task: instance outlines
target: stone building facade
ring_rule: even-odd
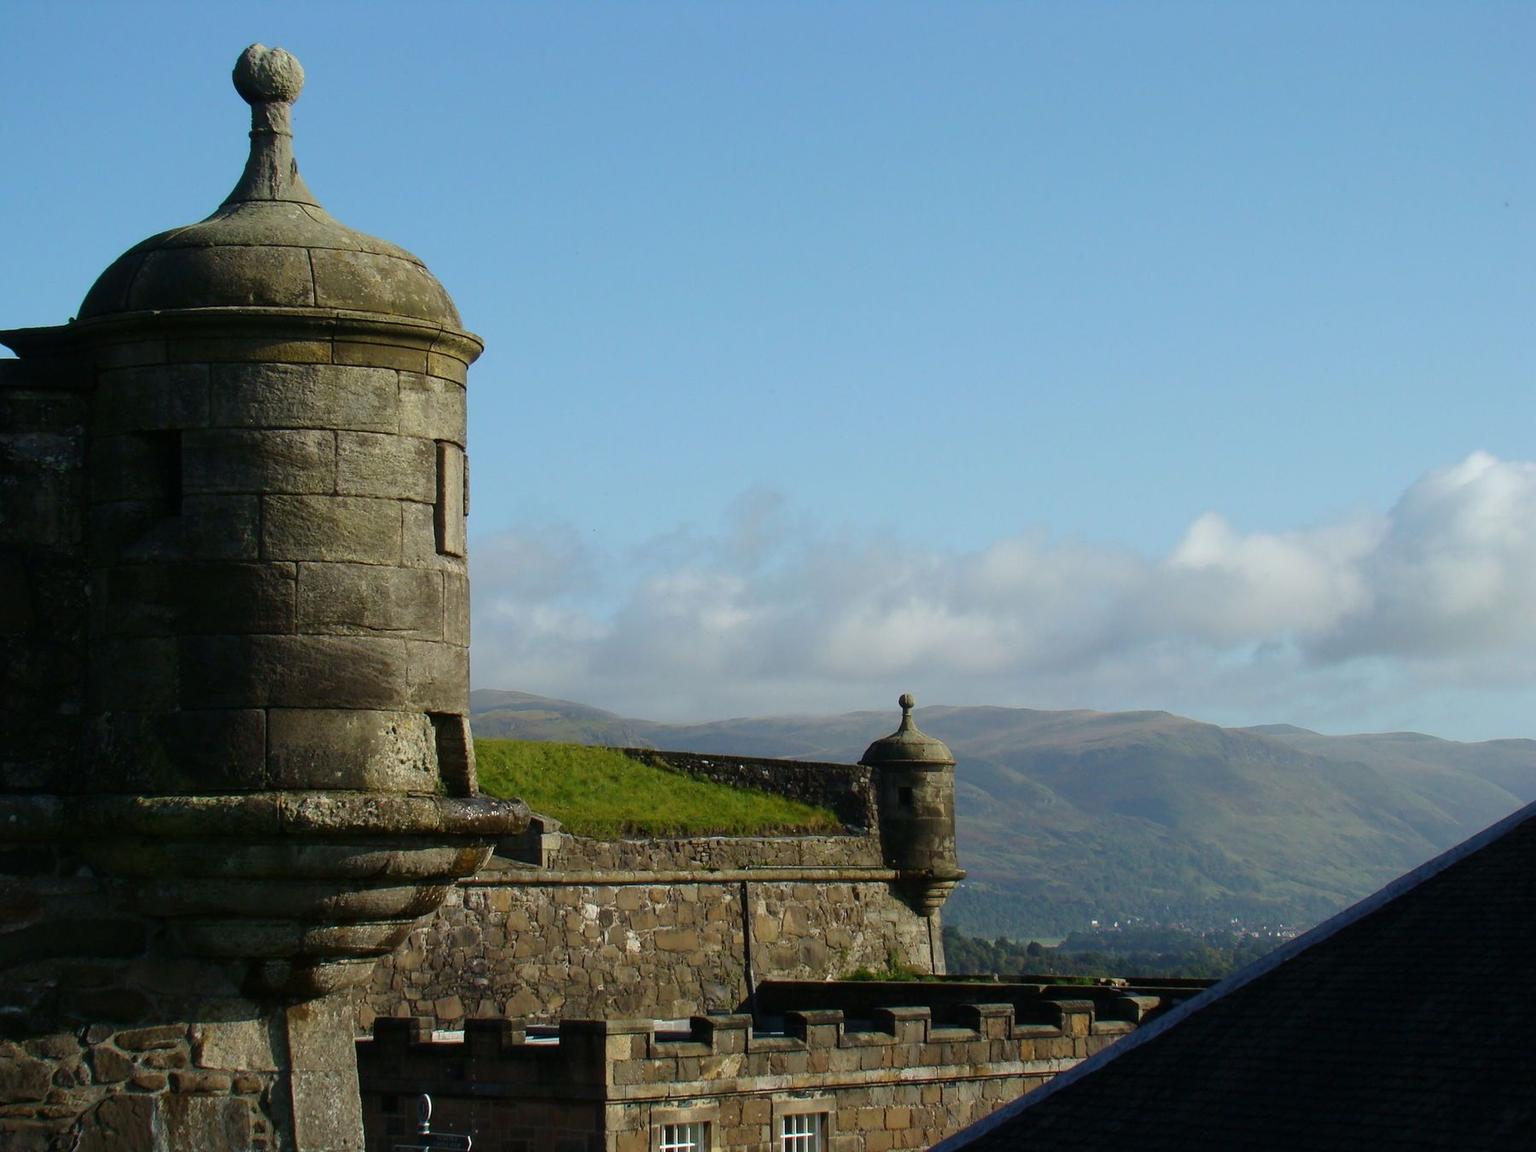
[[[857,1014],[836,1009],[784,1010],[757,1018],[742,1014],[702,1016],[670,1024],[636,1020],[563,1021],[557,1029],[527,1030],[503,1020],[471,1020],[458,1035],[435,1034],[427,1020],[379,1019],[358,1051],[370,1152],[386,1152],[414,1130],[416,1096],[430,1087],[435,1130],[474,1134],[474,1148],[488,1152],[658,1152],[670,1148],[764,1152],[870,1152],[927,1147],[1104,1048],[1185,991],[1037,985],[941,985],[934,1005],[922,1004],[924,985],[856,989]],[[869,1007],[882,998],[908,1007]]]
[[[913,838],[899,820],[881,814],[899,802],[899,792],[879,788],[887,767],[647,752],[646,756],[675,771],[728,785],[772,792],[831,809],[845,825],[842,834],[603,841],[569,835],[536,818],[537,831],[500,851],[483,871],[456,886],[433,917],[414,930],[397,952],[377,965],[360,1016],[365,1029],[376,1016],[425,1016],[455,1028],[466,1018],[504,1015],[549,1023],[560,1018],[646,1015],[671,1018],[743,1008],[763,979],[829,979],[862,968],[944,973],[939,906],[925,901],[934,860],[914,855]],[[952,807],[941,846],[940,869],[954,875]]]
[[[895,891],[896,871],[883,866],[874,836],[600,842],[560,835],[561,846],[544,870],[493,864],[453,889],[441,909],[374,970],[360,1023],[366,1028],[376,1016],[427,1016],[448,1027],[460,1027],[465,1018],[505,1016],[549,1022],[560,1018],[648,1015],[673,1018],[714,1011],[735,1011],[750,1000],[756,980],[834,978],[860,968],[879,970],[895,963],[922,972],[944,971],[937,917],[913,910]]]

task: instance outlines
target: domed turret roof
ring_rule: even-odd
[[[302,89],[304,74],[299,62],[287,52],[255,44],[244,51],[234,69],[235,88],[252,107],[251,152],[243,175],[224,203],[204,221],[155,235],[125,252],[99,277],[80,307],[81,320],[129,312],[226,307],[268,307],[367,312],[412,319],[459,329],[462,322],[448,293],[419,259],[400,247],[345,227],[324,211],[301,179],[292,149],[291,107]]]
[[[867,748],[859,763],[871,767],[887,764],[927,764],[935,766],[949,766],[956,763],[950,749],[941,741],[922,732],[916,725],[912,715],[916,700],[910,693],[900,695],[898,703],[904,713],[896,732],[875,741]]]

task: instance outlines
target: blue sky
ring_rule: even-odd
[[[1536,692],[1536,348],[1531,321],[1536,300],[1536,7],[1528,4],[621,4],[9,4],[0,55],[6,275],[0,278],[0,323],[61,323],[111,257],[146,235],[208,214],[240,174],[246,111],[227,81],[235,55],[255,39],[296,53],[310,77],[296,111],[297,151],[309,185],[334,216],[423,256],[489,347],[471,377],[476,680],[668,719],[879,706],[906,687],[928,702],[1173,710],[1224,723],[1293,722],[1331,731],[1406,727],[1471,738],[1531,734]]]

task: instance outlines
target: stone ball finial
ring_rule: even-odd
[[[904,712],[910,712],[915,706],[915,697],[910,693],[903,693],[899,698],[898,703]]]
[[[298,99],[304,83],[304,70],[295,56],[280,48],[270,48],[258,43],[250,45],[239,57],[233,71],[233,80],[236,90],[247,103],[292,103]]]

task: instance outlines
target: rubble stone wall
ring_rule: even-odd
[[[467,1018],[507,1016],[536,1020],[639,1015],[670,1018],[739,1008],[748,1001],[748,978],[765,979],[823,979],[896,962],[924,971],[943,968],[938,923],[913,912],[896,893],[873,836],[750,838],[601,842],[565,836],[550,868],[495,868],[457,886],[437,914],[376,968],[360,1021],[365,1029],[375,1016],[423,1016],[453,1028]]]
[[[222,1133],[231,1149],[274,1149],[273,1099],[280,1096],[282,1075],[269,1011],[243,998],[221,972],[174,956],[164,945],[163,927],[132,912],[113,884],[96,879],[68,854],[34,847],[30,873],[0,878],[0,898],[7,915],[0,933],[0,1146],[11,1152],[40,1152],[69,1147],[77,1152],[198,1147],[208,1132]]]

